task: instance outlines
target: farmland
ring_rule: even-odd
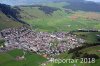
[[[75,30],[80,29],[100,29],[100,21],[99,23],[100,14],[95,12],[91,12],[77,11],[79,12],[64,9],[64,8],[59,7],[60,10],[55,11],[51,14],[46,14],[37,7],[20,7],[20,9],[22,9],[21,13],[20,13],[22,17],[21,19],[25,21],[29,24],[30,24],[32,28],[34,28],[39,31],[55,32],[68,31],[66,32]],[[48,4],[50,7],[52,6]],[[57,6],[54,7],[57,8]]]
[[[18,56],[22,56],[23,55],[23,51],[18,49],[13,50],[8,52],[0,53],[0,66],[40,66],[38,65],[45,61],[47,60],[41,56],[38,55],[33,53],[27,52],[26,51],[25,58],[24,60],[18,60],[20,61],[16,60],[17,55]]]

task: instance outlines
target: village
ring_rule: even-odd
[[[46,55],[44,54],[52,56],[53,55],[59,55],[59,54],[67,51],[71,49],[73,49],[77,47],[82,46],[82,44],[83,44],[85,40],[81,39],[82,38],[77,38],[77,36],[75,35],[73,35],[67,32],[57,32],[53,33],[43,32],[38,32],[30,29],[26,27],[22,27],[18,28],[11,28],[2,30],[0,33],[1,39],[2,37],[5,41],[5,47],[1,47],[0,50],[0,52],[2,52],[14,49],[22,49],[26,51],[29,51],[34,52],[40,55]]]

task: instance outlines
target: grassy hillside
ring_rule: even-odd
[[[14,49],[16,50],[8,51],[10,52],[0,53],[0,66],[38,66],[43,62],[47,60],[41,56],[38,55],[33,53],[27,52],[26,51],[25,58],[24,60],[18,60],[20,61],[16,60],[17,55],[18,56],[22,56],[23,55],[23,51],[18,49]]]
[[[9,18],[4,14],[0,11],[0,30],[7,28],[19,27],[23,25],[22,24],[18,22],[13,20],[14,19]]]
[[[61,3],[56,3],[54,6],[54,3],[50,3],[48,4],[49,5],[45,4],[46,7],[46,5],[50,7],[60,8],[58,9],[60,10],[55,11],[51,14],[45,14],[45,12],[41,10],[37,7],[27,7],[29,6],[25,7],[20,7],[21,11],[20,13],[22,17],[22,20],[26,21],[26,22],[32,26],[34,28],[40,31],[46,31],[50,32],[61,31],[70,31],[80,29],[100,29],[100,13],[92,12],[77,11],[73,11],[69,9],[62,8],[63,5]],[[57,5],[59,4],[59,6]]]

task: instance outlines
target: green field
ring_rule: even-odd
[[[91,54],[95,54],[99,56],[100,58],[100,52],[97,51],[100,50],[100,45],[98,46],[90,47],[80,50],[80,52],[85,53]]]
[[[25,58],[26,59],[18,61],[14,59],[18,56],[22,56],[23,55],[23,51],[21,50],[16,49],[5,53],[0,53],[0,66],[38,66],[43,62],[47,60],[41,56],[38,55],[33,53],[27,52],[26,51]]]
[[[100,37],[96,35],[99,35],[100,33],[100,32],[73,32],[73,34],[77,35],[77,37],[84,39],[85,39],[85,42],[89,44],[100,43],[100,41],[98,40]]]
[[[16,59],[15,61],[16,56],[22,56],[23,55],[23,51],[18,49],[17,49],[4,53],[0,53],[0,66],[41,66],[39,65],[47,60],[41,56],[38,55],[33,53],[27,52],[26,51],[25,60],[16,61]],[[96,59],[96,63],[87,64],[86,62],[86,64],[80,63],[80,61],[77,62],[79,63],[68,63],[64,64],[66,63],[57,64],[53,63],[50,63],[46,66],[67,66],[65,65],[69,66],[73,66],[75,64],[78,66],[99,66],[100,65],[99,61],[100,62],[99,58],[97,61]],[[95,46],[93,47],[87,48],[80,50],[80,52],[85,53],[94,54],[98,54],[96,55],[100,56],[100,53],[96,51],[99,50],[100,50],[100,46]],[[58,57],[63,59],[64,58],[64,59],[71,58],[71,54],[64,53],[62,54]],[[65,56],[66,56],[68,57],[64,57]]]
[[[51,14],[53,15],[46,14],[42,11],[37,8],[39,7],[20,7],[21,11],[20,14],[22,17],[21,19],[25,21],[29,24],[31,25],[31,27],[39,31],[55,32],[58,31],[58,32],[65,31],[71,31],[79,29],[100,29],[100,22],[99,18],[100,14],[98,13],[93,12],[92,14],[92,12],[88,12],[87,14],[87,12],[77,11],[78,12],[72,11],[71,10],[65,11],[67,10],[61,7],[65,4],[61,5],[63,4],[61,2],[60,4],[58,3],[55,4],[51,3],[47,4],[49,5],[45,4],[46,5],[51,7],[55,7],[61,9],[56,11],[55,11]],[[94,15],[95,15],[94,17],[92,16],[92,19],[91,16],[87,16],[88,14],[88,13],[92,15]],[[58,7],[58,4],[60,5]]]

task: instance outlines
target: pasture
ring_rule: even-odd
[[[33,53],[27,52],[26,51],[25,58],[26,59],[20,60],[16,60],[16,57],[21,56],[23,55],[23,51],[18,49],[14,49],[16,50],[8,51],[10,52],[0,53],[0,66],[39,66],[42,62],[46,61],[46,59],[39,55]]]
[[[66,32],[75,30],[80,29],[100,29],[100,21],[99,19],[100,15],[99,13],[95,13],[89,12],[88,13],[80,11],[78,12],[71,12],[69,9],[70,13],[69,14],[68,9],[66,12],[66,9],[62,8],[58,8],[61,9],[61,10],[54,11],[50,16],[50,14],[46,14],[42,11],[37,8],[39,7],[21,7],[19,8],[23,10],[20,12],[21,17],[22,15],[22,20],[26,21],[27,23],[31,25],[32,28],[37,30],[38,31],[55,32],[68,31]]]

